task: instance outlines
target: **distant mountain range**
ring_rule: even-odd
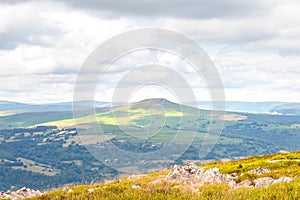
[[[16,102],[4,101],[0,101],[0,111],[12,110],[16,110],[26,112],[43,112],[62,111],[72,111],[73,102],[64,102],[45,104],[29,104]],[[108,102],[94,102],[96,107],[100,108],[101,107],[109,107],[112,105]]]
[[[243,112],[261,114],[265,113],[266,114],[273,114],[294,115],[300,115],[300,103],[277,102],[251,102],[231,101],[226,101],[225,104],[225,110],[228,111]],[[212,102],[208,101],[199,101],[198,104],[198,108],[203,109],[211,110],[212,108]]]
[[[225,104],[226,111],[244,112],[251,113],[256,113],[260,114],[261,113],[272,114],[295,115],[300,115],[300,103],[275,102],[252,102],[230,101],[226,101]],[[0,101],[0,111],[11,111],[34,112],[40,112],[63,111],[72,111],[73,102],[65,102],[42,104],[29,104],[16,102],[4,101]],[[212,102],[208,101],[198,101],[198,108],[203,109],[212,110]],[[110,102],[105,102],[97,101],[93,103],[95,103],[95,107],[99,108],[108,107],[112,106]],[[119,103],[116,105],[125,105],[128,103]]]
[[[300,115],[300,103],[285,103],[287,104],[282,104],[277,106],[272,109],[271,108],[271,112],[276,112],[281,113],[287,115]]]

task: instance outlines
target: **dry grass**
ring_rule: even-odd
[[[151,173],[146,175],[139,176],[135,176],[135,178],[127,177],[118,180],[96,185],[83,185],[71,187],[72,192],[68,192],[68,190],[57,190],[33,199],[64,199],[68,200],[81,199],[122,199],[126,200],[133,199],[165,199],[170,200],[176,199],[193,200],[198,199],[227,200],[238,199],[243,200],[247,199],[252,200],[263,199],[261,200],[278,199],[289,199],[293,200],[300,199],[300,178],[294,178],[294,181],[287,183],[281,183],[272,185],[267,188],[247,188],[231,189],[226,183],[213,185],[207,184],[201,187],[195,188],[188,184],[170,182],[166,181],[165,176],[169,173],[169,169],[164,171]],[[225,173],[229,173],[237,171],[239,175],[242,173],[247,174],[248,170],[261,166],[270,168],[273,172],[266,175],[274,177],[283,176],[288,176],[293,177],[296,175],[300,175],[300,166],[299,162],[281,162],[269,163],[268,160],[283,159],[300,159],[300,152],[286,154],[268,155],[260,157],[253,157],[242,160],[223,163],[221,162],[216,162],[205,165],[202,165],[206,168],[214,167],[215,166],[219,167],[221,172]]]

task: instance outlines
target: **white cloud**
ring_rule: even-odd
[[[49,8],[52,7],[52,3],[47,2],[46,2],[32,4],[28,3],[22,3],[18,4],[8,5],[1,4],[0,9],[0,16],[1,20],[0,27],[0,36],[1,40],[0,47],[9,49],[14,48],[21,43],[39,45],[43,45],[48,46],[58,38],[62,35],[60,28],[54,20],[49,18],[44,14],[51,11]]]
[[[148,11],[144,14],[135,13],[126,15],[129,11],[123,10],[117,15],[115,10],[107,1],[104,9],[99,8],[99,4],[93,9],[92,4],[86,4],[85,9],[81,9],[78,2],[69,6],[71,2],[29,1],[23,3],[18,1],[14,4],[0,4],[0,79],[0,99],[4,99],[24,102],[71,101],[76,75],[87,56],[102,42],[116,34],[139,27],[154,27],[167,28],[181,32],[196,40],[207,51],[218,68],[226,90],[226,95],[229,100],[270,101],[299,101],[300,47],[300,25],[299,2],[295,1],[275,2],[265,0],[259,10],[252,10],[245,14],[238,12],[232,15],[226,11],[214,16],[212,11],[196,15],[187,16],[173,13],[161,14],[162,10],[152,14]],[[103,91],[103,98],[109,99],[116,81],[122,77],[122,71],[127,70],[132,66],[153,63],[159,63],[173,67],[187,79],[200,97],[208,98],[203,82],[193,70],[181,60],[169,54],[161,53],[154,55],[150,53],[132,55],[113,65],[105,85],[106,91]],[[206,8],[214,8],[212,4]],[[243,4],[245,9],[246,3],[238,3]]]

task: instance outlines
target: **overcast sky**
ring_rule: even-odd
[[[87,57],[96,47],[109,38],[120,33],[137,28],[148,27],[164,28],[180,32],[194,40],[206,51],[217,67],[224,85],[227,100],[242,101],[274,101],[299,102],[300,88],[300,1],[278,0],[224,0],[220,1],[202,0],[183,1],[175,0],[142,0],[125,1],[107,0],[23,1],[5,0],[0,2],[0,100],[41,103],[48,102],[72,101],[74,85],[78,71]],[[165,65],[184,66],[183,61],[179,61],[176,57],[162,53],[144,51],[130,55],[127,59],[120,59],[116,65],[125,70],[131,65],[156,61]],[[119,75],[117,69],[115,74],[110,74],[105,84],[105,90],[96,96],[98,101],[110,101],[115,86],[111,79],[116,82]],[[151,97],[167,97],[172,94],[157,88],[149,88],[143,92],[137,93],[135,98],[139,99]],[[197,77],[189,77],[189,83],[195,90],[198,100],[210,100]]]

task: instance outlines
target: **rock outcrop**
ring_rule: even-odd
[[[167,180],[172,181],[190,182],[195,180],[204,170],[204,169],[199,167],[193,163],[190,163],[190,164],[182,166],[174,165],[173,169],[172,170],[167,176]]]
[[[232,180],[233,179],[231,175],[226,174],[222,174],[220,173],[218,168],[215,167],[210,169],[206,170],[192,163],[187,165],[181,166],[175,165],[172,170],[167,176],[167,180],[172,181],[189,182],[195,184],[198,186],[204,185],[202,184],[206,183],[210,183],[212,184],[217,183],[228,182]]]
[[[218,168],[216,167],[209,169],[198,175],[197,179],[199,179],[202,184],[207,183],[215,184],[216,183],[228,182],[232,180],[233,179],[232,176],[228,175],[229,174],[224,174],[220,173]]]
[[[38,190],[34,190],[24,187],[16,191],[12,191],[2,192],[0,194],[0,199],[7,198],[14,200],[21,199],[29,198],[42,195],[43,193]]]
[[[220,173],[219,169],[216,167],[206,170],[192,163],[182,166],[175,165],[171,171],[166,178],[169,181],[174,181],[179,182],[190,183],[194,186],[198,187],[206,183],[214,184],[219,183],[228,183],[229,186],[234,189],[242,187],[249,187],[262,188],[267,187],[272,184],[283,182],[289,182],[293,180],[293,178],[287,177],[282,177],[278,179],[274,179],[270,177],[265,177],[256,179],[252,182],[249,180],[245,180],[241,182],[235,182],[239,179],[237,173],[228,174],[224,174]],[[269,173],[270,171],[269,169],[265,169],[261,167],[255,169],[248,172],[260,175],[265,173]]]

